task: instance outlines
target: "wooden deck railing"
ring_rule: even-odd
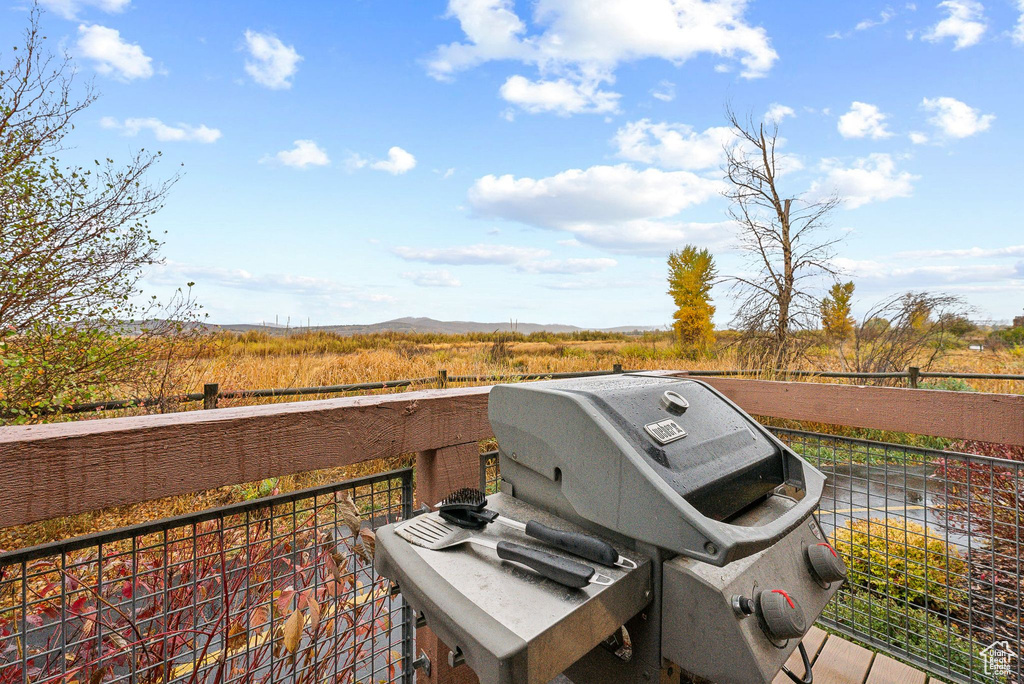
[[[43,425],[0,428],[0,481],[5,485],[0,501],[0,528],[260,479],[416,452],[416,495],[418,502],[436,502],[446,491],[480,483],[478,442],[492,435],[487,418],[488,387],[472,387],[146,416]],[[1024,446],[1024,396],[706,377],[705,381],[756,415]],[[474,681],[468,668],[448,669],[446,649],[423,629],[416,648],[426,652],[434,666],[428,682]]]

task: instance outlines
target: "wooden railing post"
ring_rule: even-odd
[[[613,366],[612,372],[616,374],[619,374],[623,372],[622,366],[621,363],[614,363]]]
[[[432,507],[454,490],[467,487],[478,488],[480,480],[480,460],[478,443],[476,441],[448,447],[418,452],[416,458],[415,474],[416,480],[416,506],[425,505]]]
[[[443,389],[447,388],[448,384],[448,371],[445,369],[440,369],[438,372],[438,388]]]
[[[417,452],[415,470],[417,506],[425,504],[431,508],[451,492],[462,487],[478,488],[480,484],[480,455],[478,443],[474,441],[449,447]],[[449,649],[427,626],[416,630],[415,654],[424,653],[432,664],[429,677],[421,670],[417,671],[416,680],[419,684],[475,684],[479,681],[474,672],[467,666],[463,665],[453,668],[449,664]]]
[[[912,366],[908,368],[908,383],[909,387],[914,388],[918,387],[919,376],[920,372],[920,368]]]
[[[217,409],[219,388],[219,383],[205,383],[203,393],[204,397],[203,402],[203,410]]]

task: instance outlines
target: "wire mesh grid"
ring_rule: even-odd
[[[412,469],[407,469],[257,500],[0,555],[0,684],[47,682],[321,682],[374,682],[411,681],[412,632],[411,612],[373,570],[374,528],[411,515]]]
[[[825,625],[954,681],[1021,682],[1022,572],[1024,565],[1021,512],[1024,507],[1024,463],[1020,462],[775,428],[772,432],[829,476],[819,512],[821,525],[848,566],[848,581],[821,616]]]

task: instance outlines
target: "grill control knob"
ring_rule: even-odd
[[[845,580],[847,573],[845,564],[830,544],[822,542],[807,547],[807,558],[814,576],[823,583],[828,584],[832,582]]]
[[[758,598],[759,612],[763,627],[771,639],[782,641],[803,636],[806,630],[806,622],[803,612],[795,600],[781,589],[763,591]]]

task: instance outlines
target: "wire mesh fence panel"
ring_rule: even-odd
[[[1021,514],[1024,509],[1024,462],[949,452],[777,428],[771,428],[777,436],[829,476],[819,513],[821,525],[848,567],[848,581],[821,617],[826,626],[889,652],[946,679],[961,681],[1022,682],[1022,633],[1021,580],[1024,563]]]
[[[481,490],[489,495],[498,492],[500,488],[500,476],[498,456],[498,451],[489,451],[481,454]]]
[[[412,613],[373,570],[374,528],[411,515],[411,469],[405,469],[92,535],[0,555],[0,684],[47,682],[321,682],[372,682],[411,681]]]

